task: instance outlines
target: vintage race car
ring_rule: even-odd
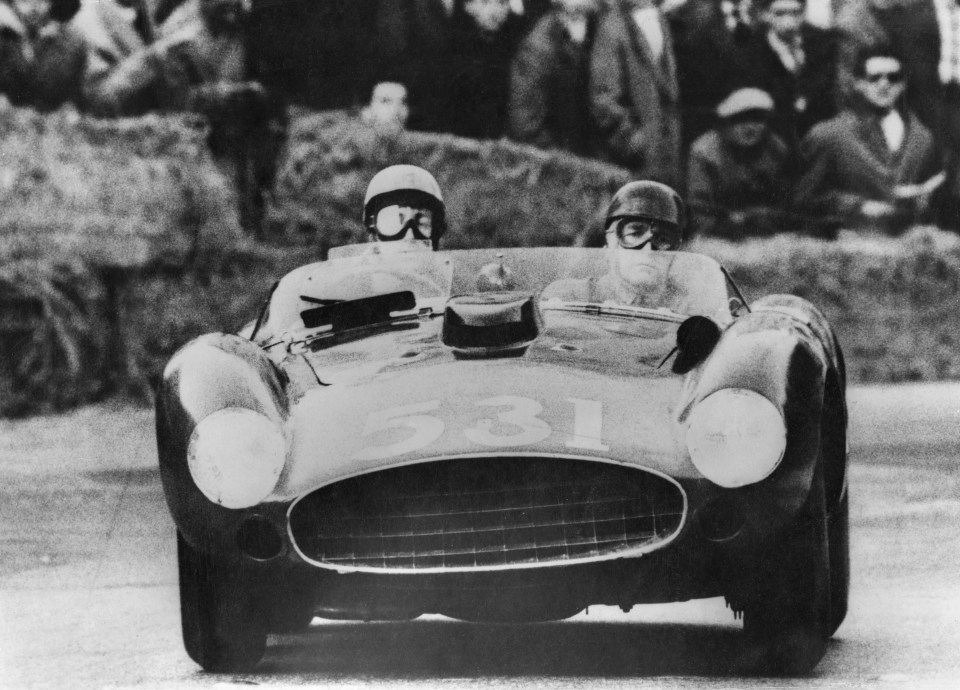
[[[298,268],[277,283],[258,318],[243,333],[202,335],[179,350],[166,367],[157,399],[156,424],[163,489],[177,528],[182,628],[186,652],[207,671],[251,669],[264,654],[267,633],[306,630],[312,618],[404,620],[431,613],[472,621],[539,621],[564,619],[593,604],[622,606],[723,596],[744,627],[744,656],[757,671],[793,674],[812,670],[846,613],[849,575],[845,378],[841,351],[826,318],[804,299],[778,294],[748,304],[718,262],[689,252],[644,252],[647,289],[636,293],[603,287],[618,275],[611,249],[552,248],[381,253],[376,245],[364,245],[331,260]]]

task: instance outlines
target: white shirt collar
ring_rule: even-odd
[[[898,110],[894,109],[880,120],[881,127],[889,149],[892,152],[899,151],[903,143],[905,136],[905,124],[903,119]]]

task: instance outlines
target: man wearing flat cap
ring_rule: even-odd
[[[696,140],[691,147],[688,164],[688,204],[690,211],[690,231],[692,235],[720,237],[735,240],[750,236],[769,235],[788,230],[785,210],[790,199],[789,168],[789,150],[785,142],[771,131],[770,121],[774,111],[774,102],[769,93],[757,88],[748,87],[734,90],[716,108],[716,126]]]

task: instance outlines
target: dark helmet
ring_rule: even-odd
[[[434,227],[431,238],[435,251],[439,246],[439,240],[446,230],[445,206],[439,185],[433,175],[422,168],[412,165],[393,165],[378,172],[371,180],[365,195],[363,213],[363,222],[368,231],[376,233],[376,215],[383,208],[399,202],[413,203],[432,210]]]
[[[681,244],[685,222],[685,205],[677,192],[667,185],[649,180],[628,182],[616,192],[607,211],[605,229],[609,230],[611,225],[621,219],[632,220],[636,219],[657,221],[661,232],[669,234],[675,249]]]

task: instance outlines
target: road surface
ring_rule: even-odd
[[[323,622],[317,618],[307,635],[273,638],[257,675],[205,675],[184,655],[180,640],[173,526],[163,500],[156,464],[151,411],[114,403],[83,408],[69,414],[0,422],[0,688],[200,688],[329,686],[504,687],[793,687],[960,688],[960,385],[861,388],[850,391],[851,431],[852,596],[850,613],[812,677],[782,680],[739,678],[729,675],[739,627],[720,599],[669,605],[636,607],[630,614],[599,606],[566,622],[523,626],[472,625],[435,617],[399,624]]]

